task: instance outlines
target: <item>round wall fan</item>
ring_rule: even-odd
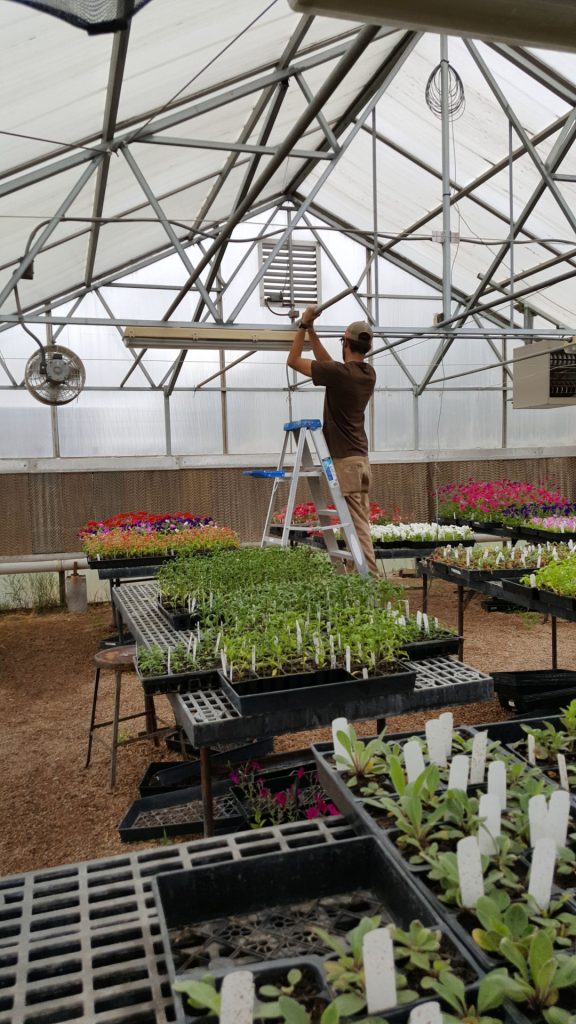
[[[66,347],[55,345],[48,348],[42,347],[29,358],[25,368],[25,385],[33,397],[44,404],[55,406],[67,404],[78,397],[85,384],[85,369],[80,357]]]

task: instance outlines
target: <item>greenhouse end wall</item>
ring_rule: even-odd
[[[77,530],[88,520],[105,518],[123,511],[173,512],[182,510],[212,515],[219,524],[233,526],[245,543],[260,540],[270,492],[267,482],[243,475],[242,467],[196,469],[67,472],[56,473],[7,473],[0,476],[0,557],[77,552],[80,547]],[[444,483],[464,481],[471,477],[483,480],[507,478],[544,484],[555,484],[570,498],[576,498],[576,457],[400,462],[373,464],[372,498],[388,509],[398,507],[403,518],[421,521],[435,517],[433,491]],[[307,499],[306,485],[300,484],[300,498]]]

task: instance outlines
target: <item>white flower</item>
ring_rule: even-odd
[[[410,523],[408,524],[396,524],[374,525],[370,527],[372,539],[376,541],[394,542],[411,541],[428,541],[439,544],[449,541],[459,542],[464,539],[470,539],[474,536],[472,528],[465,526],[444,526],[434,523]]]

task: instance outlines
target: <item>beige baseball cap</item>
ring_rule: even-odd
[[[359,341],[363,335],[368,335],[371,342],[373,339],[373,330],[370,324],[364,321],[355,321],[348,326],[346,332],[349,338],[354,341]],[[366,340],[364,337],[362,340]]]

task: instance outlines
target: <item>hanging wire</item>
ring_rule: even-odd
[[[457,71],[448,63],[448,114],[451,120],[456,120],[464,113],[466,100],[463,83]],[[433,114],[438,118],[442,118],[442,97],[441,74],[441,64],[438,64],[429,77],[426,85],[425,94],[426,103]]]

